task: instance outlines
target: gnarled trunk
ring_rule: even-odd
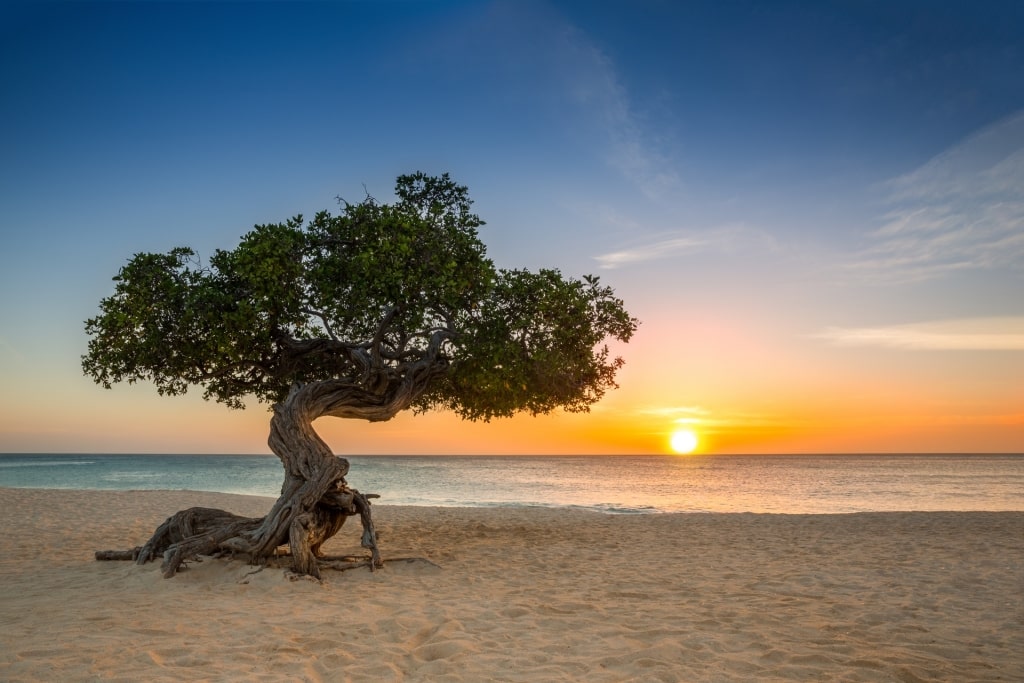
[[[280,496],[260,525],[251,535],[251,554],[258,559],[272,555],[278,547],[287,543],[290,547],[296,573],[320,576],[315,561],[321,545],[341,528],[347,516],[358,513],[354,503],[358,493],[348,488],[344,478],[349,469],[349,461],[334,455],[312,427],[313,420],[321,416],[317,399],[321,385],[314,384],[294,389],[285,401],[275,406],[268,443],[271,449],[281,460],[284,467],[284,479]]]
[[[322,381],[293,386],[286,399],[274,407],[268,444],[284,465],[284,480],[279,498],[265,518],[243,518],[221,510],[194,507],[177,513],[163,523],[145,545],[128,551],[97,551],[97,559],[135,559],[140,565],[162,556],[164,577],[172,577],[183,562],[199,555],[222,552],[247,554],[253,563],[261,563],[288,545],[295,573],[320,578],[318,559],[322,545],[339,531],[348,516],[359,515],[363,528],[361,545],[371,551],[370,568],[382,566],[370,510],[369,496],[347,486],[348,460],[334,455],[312,427],[313,420],[325,416],[385,421],[411,405],[425,390],[432,379],[445,372],[448,365],[437,357],[444,334],[435,332],[423,357],[388,371],[379,366],[380,358],[366,357],[367,374],[358,382],[344,379]]]
[[[210,508],[192,508],[178,512],[163,523],[145,545],[126,551],[98,551],[96,559],[133,559],[140,565],[162,556],[164,577],[173,576],[182,563],[199,555],[219,553],[239,553],[247,555],[253,563],[261,563],[278,553],[281,546],[288,546],[295,573],[320,578],[317,558],[321,556],[321,546],[339,531],[349,516],[359,515],[363,527],[362,546],[371,551],[370,568],[382,566],[368,500],[376,496],[363,494],[347,486],[348,460],[334,455],[313,428],[312,421],[326,415],[381,421],[389,419],[409,405],[425,383],[402,382],[389,391],[371,392],[356,384],[332,380],[295,386],[285,401],[275,405],[268,444],[284,465],[284,479],[280,496],[265,517],[253,519]]]

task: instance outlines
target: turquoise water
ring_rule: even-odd
[[[365,493],[379,493],[383,504],[450,506],[538,506],[569,507],[621,513],[691,512],[843,513],[863,511],[1008,510],[1024,511],[1024,455],[801,455],[797,456],[591,456],[537,457],[480,456],[476,457],[400,456],[350,457],[349,484]],[[282,464],[274,456],[212,455],[116,455],[0,454],[0,487],[124,490],[154,489],[215,491],[270,496],[278,495],[283,476]]]

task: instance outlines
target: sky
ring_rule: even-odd
[[[114,287],[111,279],[133,254],[189,245],[203,255],[232,247],[253,226],[336,207],[336,197],[390,199],[396,175],[417,171],[448,173],[470,188],[489,255],[499,267],[556,268],[574,278],[591,272],[616,290],[642,324],[631,343],[614,349],[626,359],[619,385],[588,413],[467,423],[449,414],[402,415],[385,424],[323,418],[315,426],[338,454],[667,454],[674,431],[691,429],[704,453],[1024,452],[1024,3],[1009,1],[706,2],[509,0],[492,2],[174,3],[4,3],[0,15],[0,452],[267,453],[268,411],[259,403],[237,412],[199,396],[161,397],[145,383],[103,389],[83,375],[84,324]]]

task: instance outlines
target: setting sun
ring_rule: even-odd
[[[685,454],[692,453],[696,448],[698,444],[698,437],[694,431],[687,429],[674,431],[670,439],[670,444],[673,451],[678,454]]]

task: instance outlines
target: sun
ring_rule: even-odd
[[[681,429],[673,432],[670,438],[670,444],[673,451],[678,454],[687,454],[691,453],[697,448],[699,441],[697,434],[693,431],[689,429]]]

